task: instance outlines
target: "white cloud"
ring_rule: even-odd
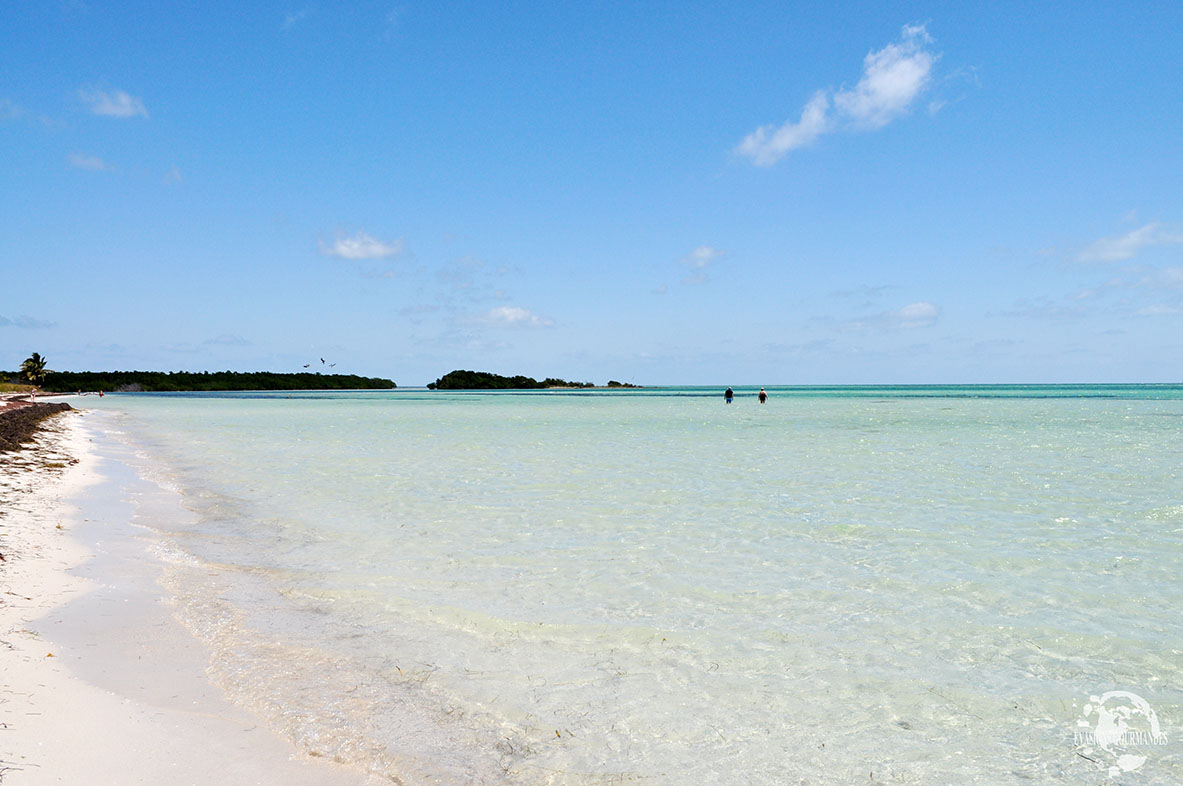
[[[1183,243],[1183,233],[1170,231],[1155,221],[1121,236],[1102,238],[1089,245],[1078,256],[1078,262],[1113,262],[1131,259],[1147,247],[1162,245],[1171,245]]]
[[[725,253],[718,249],[708,246],[700,246],[682,259],[681,262],[694,270],[700,270],[704,269],[713,261],[722,257]]]
[[[76,168],[92,171],[113,171],[114,167],[106,162],[101,157],[77,153],[73,153],[68,158],[70,165]]]
[[[928,83],[936,56],[924,48],[933,42],[923,26],[904,26],[902,41],[889,45],[877,52],[868,53],[865,58],[863,74],[859,82],[853,89],[840,91],[834,97],[835,108],[852,120],[872,128],[881,127],[905,112]]]
[[[403,253],[405,249],[405,242],[401,237],[389,242],[383,242],[360,230],[351,237],[340,237],[331,245],[325,244],[322,240],[319,244],[319,250],[322,255],[354,260],[386,258],[397,256]]]
[[[932,324],[940,314],[940,307],[930,302],[922,301],[907,305],[897,311],[889,312],[888,316],[900,327],[917,327]]]
[[[134,97],[123,91],[117,90],[110,92],[97,89],[80,89],[78,93],[79,98],[88,105],[93,113],[98,115],[121,118],[127,118],[139,116],[148,118],[149,114],[140,98]]]
[[[819,136],[827,130],[829,123],[827,116],[830,101],[824,92],[820,91],[806,105],[798,122],[788,122],[778,128],[771,125],[762,126],[744,138],[735,150],[738,154],[748,157],[758,166],[771,166],[791,150],[811,143]]]
[[[725,256],[725,252],[710,246],[700,246],[678,261],[692,271],[681,283],[688,285],[694,285],[706,283],[709,279],[706,270],[711,263]]]
[[[900,41],[865,55],[861,79],[853,88],[836,91],[831,99],[825,90],[817,91],[804,108],[798,122],[789,121],[779,127],[762,126],[744,138],[733,151],[748,158],[757,166],[770,166],[794,149],[810,144],[823,134],[844,127],[878,129],[908,111],[930,82],[933,68],[938,56],[929,50],[932,40],[924,26],[904,26]]]
[[[511,327],[550,327],[554,325],[553,320],[536,315],[524,308],[513,306],[500,306],[492,309],[483,316],[480,321],[493,325]]]
[[[163,177],[163,182],[166,184],[179,184],[184,180],[178,167],[174,165],[167,171]]]
[[[871,316],[842,323],[841,328],[846,331],[866,331],[871,330],[886,331],[925,327],[934,324],[941,312],[940,306],[927,301],[919,301],[895,310],[884,311]]]

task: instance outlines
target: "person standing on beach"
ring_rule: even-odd
[[[767,395],[764,389],[765,388],[761,388],[758,395],[758,399],[760,404],[766,403]]]
[[[728,387],[724,393],[725,403],[730,404],[732,403],[734,394],[732,388]]]

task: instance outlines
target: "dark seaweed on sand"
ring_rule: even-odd
[[[0,453],[20,450],[24,443],[31,441],[42,421],[46,418],[60,412],[73,409],[68,403],[40,403],[0,410]]]

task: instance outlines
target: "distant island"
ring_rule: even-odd
[[[522,375],[508,377],[486,372],[480,372],[465,370],[455,370],[426,385],[430,390],[502,390],[515,389],[520,390],[562,388],[584,389],[597,387],[593,382],[572,382],[555,378],[547,378],[541,381]],[[638,386],[613,380],[608,382],[607,388],[634,388]]]
[[[159,372],[147,371],[77,372],[47,371],[39,386],[43,392],[70,393],[77,391],[129,392],[174,392],[331,390],[392,389],[397,387],[392,380],[339,374],[253,372]],[[0,373],[0,378],[7,378],[5,374]]]

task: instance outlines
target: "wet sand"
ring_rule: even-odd
[[[95,449],[88,420],[98,416],[81,411],[56,414],[44,421],[34,440],[18,451],[0,453],[0,638],[2,681],[0,706],[0,781],[6,786],[58,783],[147,784],[232,784],[346,786],[398,783],[304,754],[269,731],[260,719],[227,701],[206,676],[207,652],[175,619],[156,581],[157,570],[131,532],[131,505],[124,499],[127,468],[104,460]]]

